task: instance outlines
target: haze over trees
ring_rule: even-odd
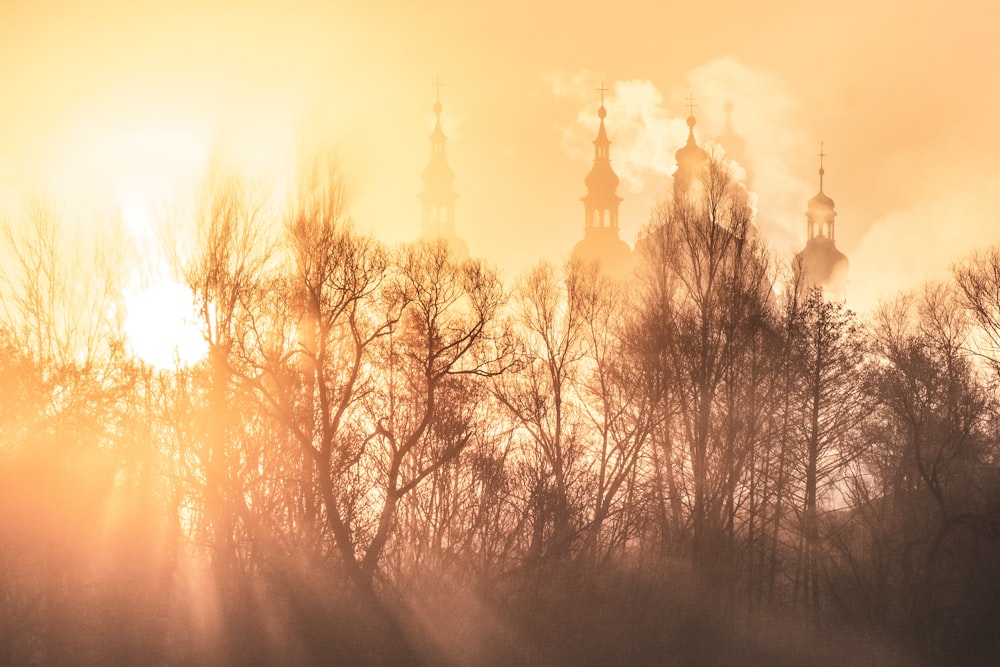
[[[274,210],[248,186],[224,177],[208,182],[193,215],[194,242],[173,252],[176,276],[188,287],[208,354],[199,362],[161,370],[132,355],[123,330],[122,247],[109,236],[92,258],[67,263],[57,213],[39,204],[6,230],[0,341],[0,663],[24,664],[988,664],[1000,648],[1000,492],[997,385],[1000,380],[1000,250],[989,250],[957,263],[951,280],[899,296],[866,319],[796,283],[756,232],[746,191],[717,159],[707,160],[701,183],[655,210],[637,245],[636,274],[624,283],[585,263],[540,264],[508,282],[479,259],[457,259],[443,242],[388,247],[352,228],[342,177],[328,160],[309,165],[287,210]]]

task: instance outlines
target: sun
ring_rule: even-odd
[[[155,284],[127,299],[125,304],[127,312],[124,328],[128,343],[135,355],[155,368],[167,370],[196,364],[207,356],[208,346],[200,329],[196,323],[192,292],[185,286],[170,280]]]

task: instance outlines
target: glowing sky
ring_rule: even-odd
[[[472,250],[516,273],[539,258],[563,259],[581,235],[583,178],[589,169],[600,81],[609,85],[607,124],[613,165],[623,178],[622,237],[632,243],[673,168],[673,153],[684,139],[687,94],[695,95],[701,139],[723,133],[725,101],[733,101],[732,125],[743,138],[759,201],[760,223],[777,252],[788,256],[805,242],[804,203],[817,191],[816,155],[821,140],[826,142],[826,191],[838,203],[838,246],[851,258],[849,296],[857,307],[941,272],[970,249],[1000,241],[994,192],[1000,179],[1000,135],[994,115],[1000,93],[1000,42],[994,38],[997,11],[988,3],[884,3],[843,0],[822,6],[796,2],[505,2],[189,2],[14,2],[0,7],[0,208],[13,213],[27,194],[42,193],[68,212],[103,206],[142,208],[138,200],[159,200],[196,179],[208,164],[221,163],[256,179],[281,180],[300,146],[327,145],[337,150],[346,173],[357,225],[393,242],[418,234],[420,175],[428,155],[435,76],[441,76],[449,161],[456,174],[458,230]]]

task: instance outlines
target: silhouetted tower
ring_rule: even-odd
[[[805,248],[796,255],[795,268],[797,280],[802,288],[822,287],[826,295],[835,300],[845,299],[847,273],[849,264],[846,256],[837,249],[835,243],[835,213],[834,201],[824,193],[823,182],[825,171],[822,160],[826,155],[821,144],[819,176],[820,180],[819,193],[809,200],[806,213],[807,221],[807,242]]]
[[[468,258],[468,245],[455,233],[455,202],[458,196],[453,189],[455,176],[447,162],[445,154],[445,143],[447,138],[442,129],[440,119],[442,108],[440,100],[440,88],[443,84],[438,81],[433,85],[438,89],[434,109],[436,120],[434,130],[430,136],[431,152],[429,162],[422,175],[424,190],[420,196],[422,203],[422,224],[421,237],[427,239],[445,239],[456,257],[463,259]]]
[[[584,180],[588,193],[581,199],[584,205],[584,238],[574,246],[572,255],[576,259],[599,262],[603,270],[614,277],[625,277],[632,267],[632,250],[620,237],[619,224],[619,206],[622,199],[616,192],[619,180],[611,166],[609,152],[610,142],[607,135],[604,120],[607,114],[604,104],[604,93],[608,90],[601,84],[601,105],[598,111],[600,123],[596,139],[594,140],[595,154],[593,167]]]
[[[674,196],[679,199],[686,196],[691,185],[701,177],[708,157],[706,151],[697,145],[694,133],[694,128],[696,124],[696,119],[693,113],[695,105],[693,96],[688,97],[689,115],[686,122],[689,128],[689,135],[685,146],[681,147],[675,154],[677,167],[673,176],[673,184]]]

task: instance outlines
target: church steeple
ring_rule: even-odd
[[[821,142],[819,175],[819,193],[808,201],[806,214],[807,224],[807,242],[805,248],[796,257],[796,273],[802,287],[807,289],[813,287],[823,287],[829,297],[840,300],[845,299],[848,258],[835,247],[835,218],[836,214],[834,201],[824,193],[824,182],[825,170],[823,161],[826,156]]]
[[[604,94],[607,90],[602,83],[600,88],[601,102],[597,115],[600,120],[597,135],[593,143],[595,148],[593,165],[585,180],[587,194],[581,198],[584,205],[584,239],[574,247],[573,256],[584,261],[599,261],[603,269],[614,275],[625,276],[631,265],[631,250],[619,236],[619,206],[622,198],[617,195],[619,180],[610,163],[610,144],[605,125],[607,111],[604,105]]]
[[[614,235],[618,236],[618,208],[622,198],[617,196],[616,191],[620,181],[611,166],[609,152],[610,143],[605,126],[606,110],[604,106],[604,94],[607,90],[601,83],[601,104],[597,114],[600,120],[597,136],[593,143],[595,148],[594,165],[584,180],[588,191],[582,199],[585,210],[585,234],[596,228],[608,228],[614,231]]]
[[[821,141],[821,152],[816,156],[820,158],[819,177],[819,193],[808,202],[807,214],[808,239],[810,240],[816,237],[828,238],[832,241],[835,240],[834,227],[834,221],[836,214],[833,200],[824,193],[823,186],[825,172],[823,161],[826,156],[823,149],[824,145]]]
[[[689,115],[686,121],[689,131],[687,143],[675,153],[677,167],[673,176],[675,197],[685,195],[690,184],[699,177],[707,159],[707,152],[697,145],[694,133],[694,128],[697,122],[694,114],[695,104],[693,96],[689,95],[688,99]]]
[[[434,107],[435,125],[430,137],[431,147],[431,155],[422,177],[424,189],[420,196],[422,203],[422,237],[428,239],[445,239],[458,257],[465,259],[468,255],[468,250],[464,241],[455,233],[455,202],[458,196],[453,189],[455,176],[447,162],[445,151],[446,136],[441,125],[441,113],[443,108],[440,99],[440,90],[443,85],[438,79],[434,85],[437,89]]]

